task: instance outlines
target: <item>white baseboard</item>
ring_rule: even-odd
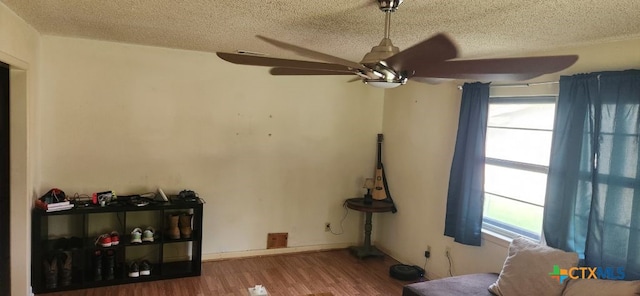
[[[343,249],[348,247],[354,245],[353,243],[339,243],[335,244],[331,244],[308,246],[294,247],[270,249],[255,250],[251,250],[231,252],[214,253],[206,254],[202,254],[202,261],[213,261],[227,259],[249,257],[263,256],[272,255],[292,253],[306,252],[315,251],[323,251],[337,249]]]

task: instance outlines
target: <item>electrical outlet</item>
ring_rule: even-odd
[[[445,249],[445,254],[447,257],[450,256],[451,251],[451,247],[450,246],[446,246]]]
[[[431,247],[429,246],[427,246],[427,249],[424,254],[425,258],[430,258]]]
[[[325,222],[325,232],[330,232],[331,230],[331,223],[327,222],[326,224]]]

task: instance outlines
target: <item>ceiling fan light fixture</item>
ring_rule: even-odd
[[[375,87],[388,89],[397,87],[406,83],[406,79],[404,79],[393,81],[389,81],[382,79],[367,79],[363,80],[364,83]]]

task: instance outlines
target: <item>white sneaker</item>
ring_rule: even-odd
[[[135,228],[131,233],[131,243],[134,244],[138,243],[136,244],[142,243],[141,237],[142,235],[142,230],[139,228]]]
[[[155,232],[153,227],[150,226],[146,228],[146,229],[142,234],[142,241],[145,242],[153,242],[154,240],[154,234]]]
[[[128,277],[136,278],[140,276],[139,268],[138,264],[134,261],[129,266]]]
[[[140,276],[147,276],[151,275],[151,268],[152,270],[151,263],[147,260],[143,260],[139,265],[139,272]]]

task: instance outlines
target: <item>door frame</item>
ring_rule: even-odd
[[[10,143],[10,70],[9,65],[0,62],[0,233],[5,234],[5,237],[10,237],[11,223],[11,208],[10,172],[11,168],[10,163],[10,152],[11,148]],[[0,295],[10,295],[11,291],[11,262],[10,258],[11,250],[11,240],[7,240],[7,244],[0,244],[0,284]]]

